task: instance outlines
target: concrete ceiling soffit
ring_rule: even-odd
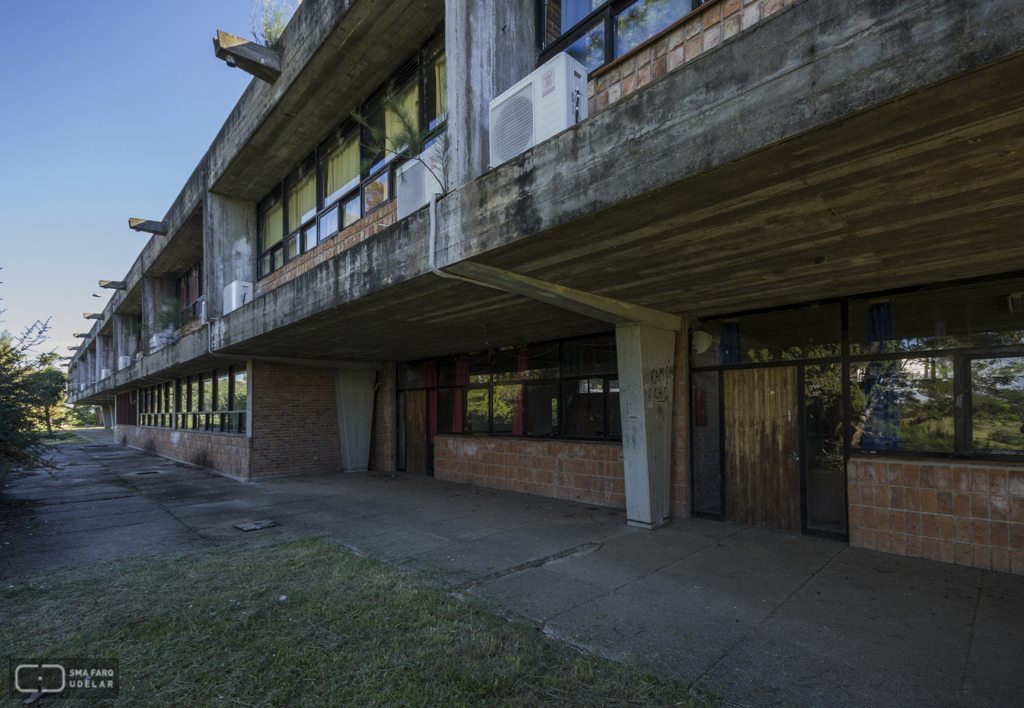
[[[536,279],[509,271],[469,261],[463,261],[446,267],[445,271],[500,289],[602,321],[617,325],[637,323],[672,331],[681,331],[683,322],[679,316]]]

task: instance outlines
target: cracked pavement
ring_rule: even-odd
[[[242,484],[206,471],[107,441],[103,441],[66,448],[59,473],[17,473],[9,480],[0,514],[0,578],[8,579],[143,554],[180,553],[237,542],[321,535],[409,570],[427,572],[456,591],[474,593],[506,611],[537,622],[548,634],[615,658],[630,657],[656,671],[719,692],[734,706],[1021,706],[1024,697],[1024,578],[852,548],[832,541],[699,519],[681,519],[653,532],[627,527],[622,511],[393,473],[309,476]],[[233,525],[267,518],[278,524],[245,534]]]

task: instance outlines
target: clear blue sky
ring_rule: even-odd
[[[161,220],[249,82],[250,76],[214,58],[212,39],[218,29],[249,38],[249,0],[0,0],[8,32],[0,46],[3,81],[0,90],[0,310],[0,328],[16,334],[34,320],[52,318],[52,338],[47,346],[66,356],[74,332],[86,332],[92,323],[82,319],[83,312],[100,312],[112,292],[98,289],[98,279],[122,280],[148,238],[127,229],[128,216]]]

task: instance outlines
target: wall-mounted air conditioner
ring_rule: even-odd
[[[110,377],[112,374],[112,370],[108,368],[104,368],[102,369],[101,370],[101,380]]]
[[[490,166],[495,167],[554,135],[574,125],[588,116],[586,68],[565,53],[560,53],[489,103]]]
[[[118,361],[118,370],[122,370],[130,367],[132,362],[130,356],[119,356]]]
[[[397,219],[402,219],[426,205],[432,194],[443,193],[442,182],[444,178],[442,152],[442,140],[438,139],[425,149],[418,159],[410,159],[398,168],[396,179],[396,209]]]
[[[243,305],[252,301],[252,283],[238,280],[231,283],[224,288],[223,301],[223,308],[224,314],[234,311]]]

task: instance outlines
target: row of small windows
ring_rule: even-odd
[[[242,363],[232,366],[213,370],[148,387],[139,391],[138,424],[142,426],[224,433],[245,434],[247,429],[248,378],[246,365]]]
[[[384,109],[382,103],[389,94],[394,94],[417,130],[426,131],[430,141],[443,132],[446,114],[446,65],[442,32],[423,46],[405,66],[391,77],[359,111],[370,127],[362,126],[349,118],[260,203],[257,275],[261,278],[383,205],[394,196],[396,157],[392,150],[401,150],[391,141],[400,131],[399,114]],[[383,130],[387,136],[385,149],[373,153],[371,133],[373,129]]]

